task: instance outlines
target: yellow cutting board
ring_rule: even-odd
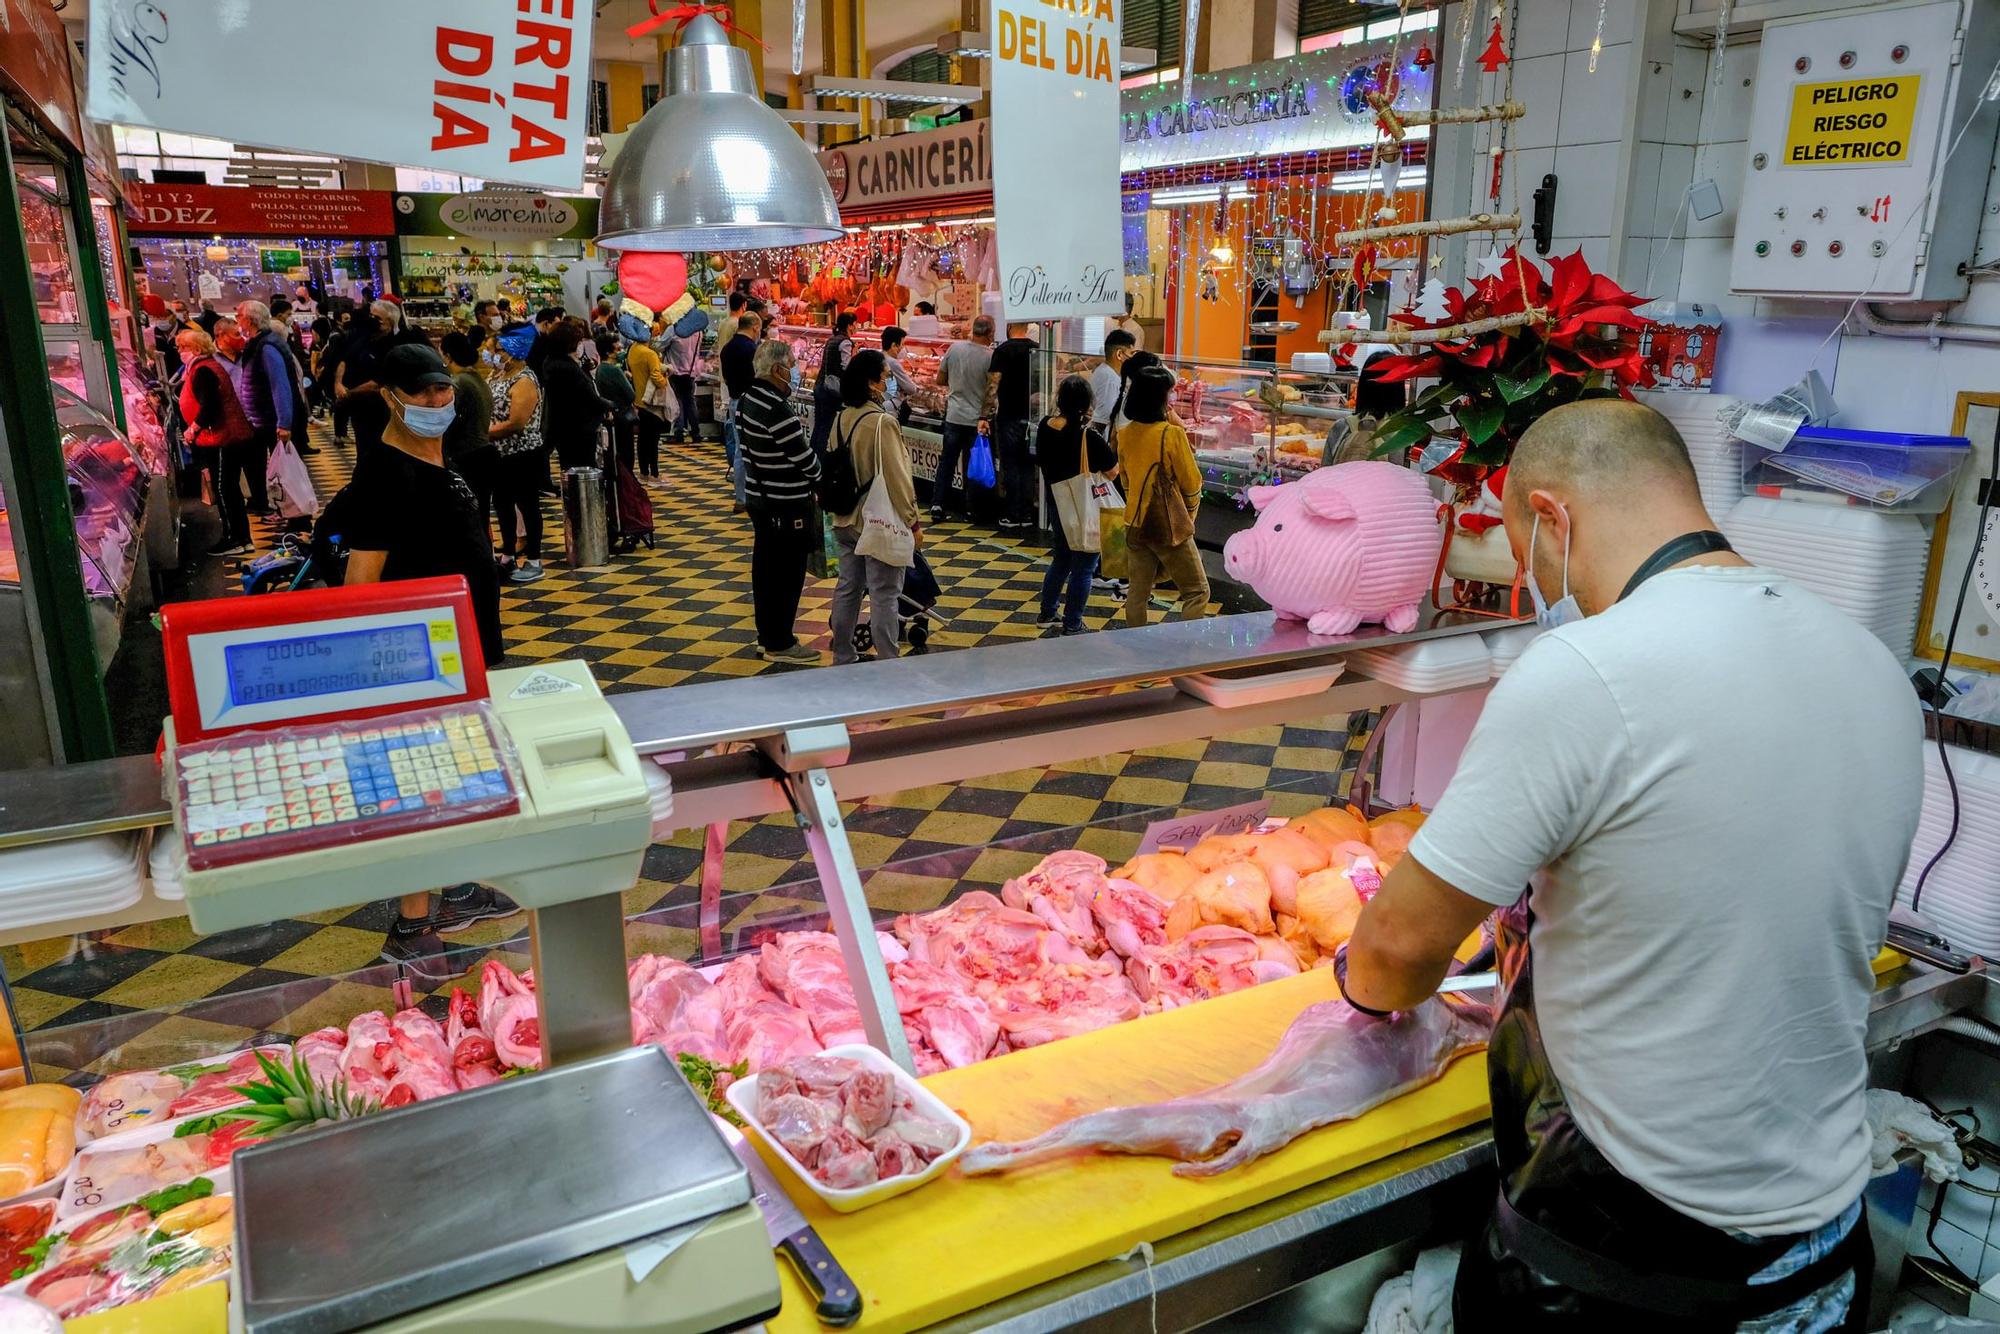
[[[872,1334],[914,1330],[1260,1203],[1483,1119],[1489,1114],[1484,1053],[1459,1059],[1439,1080],[1351,1122],[1321,1128],[1244,1168],[1210,1179],[1176,1178],[1167,1158],[1083,1155],[997,1176],[966,1178],[954,1168],[934,1183],[855,1214],[834,1214],[773,1159],[773,1172],[858,1285],[866,1306],[858,1328]],[[1338,996],[1330,969],[1319,970],[930,1077],[924,1084],[972,1123],[975,1142],[1027,1138],[1071,1117],[1102,1108],[1171,1099],[1235,1078],[1261,1063],[1303,1008]],[[812,1302],[787,1262],[779,1261],[785,1287],[783,1311],[769,1326],[773,1331],[817,1331]]]

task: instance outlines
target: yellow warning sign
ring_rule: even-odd
[[[1783,161],[1790,166],[1856,166],[1890,164],[1908,160],[1921,75],[1799,84],[1795,86]]]

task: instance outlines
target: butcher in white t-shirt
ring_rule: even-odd
[[[1433,992],[1460,940],[1498,907],[1505,1001],[1488,1056],[1502,1194],[1463,1254],[1454,1303],[1458,1330],[1834,1329],[1854,1298],[1867,1255],[1859,1200],[1869,1169],[1864,1041],[1875,956],[1916,828],[1922,787],[1920,706],[1898,663],[1875,636],[1812,592],[1731,552],[1703,506],[1684,445],[1664,417],[1635,403],[1597,399],[1552,410],[1523,435],[1506,479],[1503,520],[1545,624],[1555,623],[1495,684],[1447,791],[1361,918],[1342,961],[1347,999],[1364,1014],[1418,1005]]]

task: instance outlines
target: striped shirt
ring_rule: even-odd
[[[806,504],[814,499],[813,485],[821,477],[821,462],[810,446],[807,434],[785,393],[760,377],[736,403],[737,424],[744,467],[746,500],[751,504]]]

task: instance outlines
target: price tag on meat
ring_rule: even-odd
[[[1266,799],[1208,812],[1192,813],[1177,819],[1149,824],[1138,850],[1138,856],[1165,849],[1189,849],[1209,835],[1230,835],[1247,833],[1255,829],[1267,818],[1270,802]]]

